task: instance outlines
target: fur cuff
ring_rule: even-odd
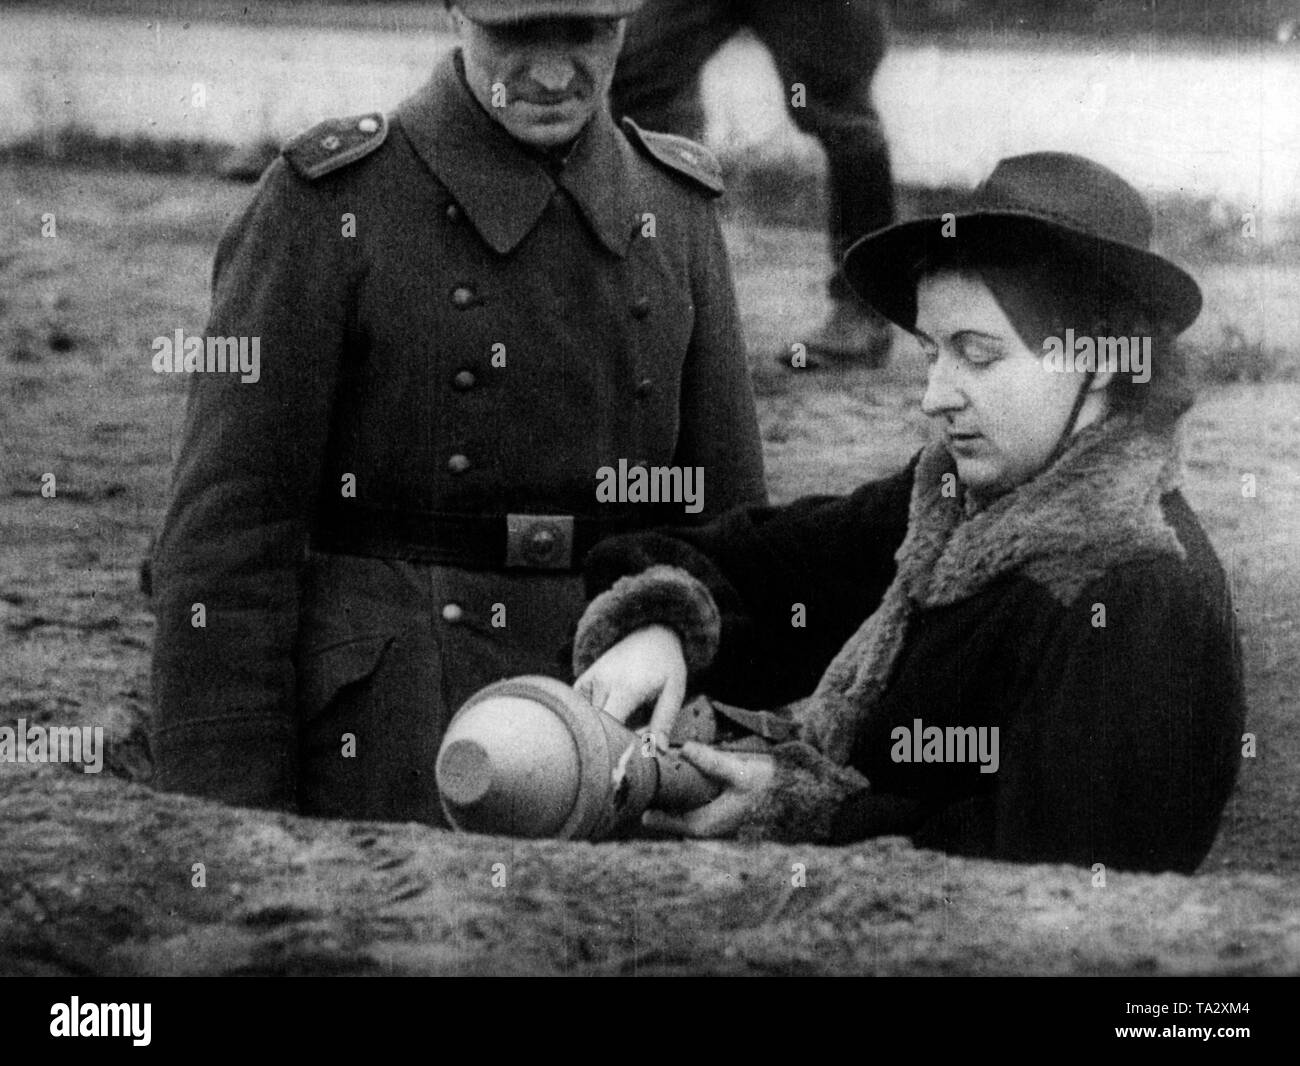
[[[681,639],[688,670],[692,675],[708,666],[716,654],[720,639],[721,623],[719,612],[712,595],[704,584],[683,569],[657,564],[638,574],[623,577],[589,604],[578,624],[573,651],[573,668],[575,677],[583,672],[614,644],[641,628],[659,623],[675,630]]]
[[[739,833],[741,839],[756,841],[768,840],[786,843],[824,843],[830,841],[833,820],[838,809],[850,796],[869,788],[868,780],[851,767],[838,765],[805,743],[791,742],[776,746],[771,751],[775,764],[775,776],[772,788],[761,796]]]

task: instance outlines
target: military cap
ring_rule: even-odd
[[[476,22],[490,25],[545,18],[621,18],[631,15],[643,5],[644,0],[453,0],[447,5],[459,7],[466,17]]]

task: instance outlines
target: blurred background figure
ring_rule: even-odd
[[[651,0],[631,21],[612,88],[615,115],[627,115],[644,128],[700,139],[705,125],[699,82],[701,68],[732,35],[747,27],[770,50],[783,83],[787,109],[797,127],[820,141],[827,158],[831,272],[828,284],[833,307],[828,318],[807,342],[809,365],[854,361],[880,367],[887,361],[892,333],[887,323],[857,299],[837,271],[841,254],[856,238],[894,222],[895,204],[889,153],[881,121],[871,101],[871,83],[887,48],[888,26],[882,4],[867,0]]]

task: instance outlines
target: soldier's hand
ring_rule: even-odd
[[[637,630],[612,647],[573,683],[575,690],[597,708],[624,722],[636,711],[653,701],[654,707],[648,727],[659,750],[667,750],[669,736],[685,695],[687,668],[680,639],[675,631],[663,625],[654,625]]]
[[[709,838],[734,836],[745,823],[764,793],[772,788],[775,778],[775,762],[771,754],[726,751],[689,741],[681,750],[682,757],[701,772],[723,786],[723,791],[714,801],[692,810],[678,814],[648,809],[643,816],[643,825],[656,833],[686,837]]]

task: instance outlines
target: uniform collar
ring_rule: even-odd
[[[449,190],[483,239],[501,255],[513,251],[537,225],[558,185],[569,194],[602,244],[621,258],[625,254],[638,221],[631,196],[633,172],[630,147],[603,106],[578,138],[558,176],[552,177],[543,161],[516,141],[482,109],[463,82],[457,68],[458,52],[441,59],[428,82],[397,108],[400,122],[422,160]]]

